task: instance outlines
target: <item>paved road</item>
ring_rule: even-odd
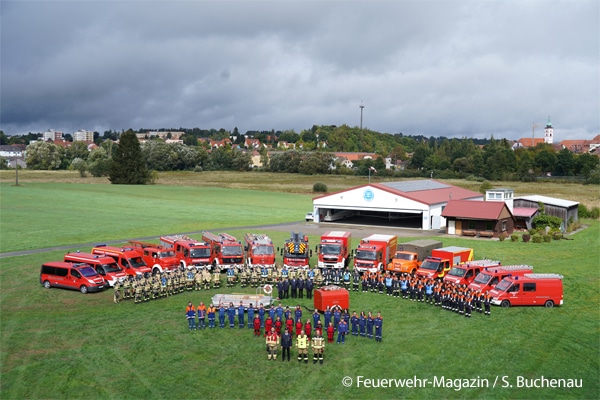
[[[406,237],[437,236],[447,236],[443,231],[424,231],[420,229],[411,229],[388,226],[361,225],[338,223],[325,223],[297,222],[295,223],[287,223],[267,225],[230,227],[219,229],[224,231],[245,229],[249,231],[260,230],[269,230],[287,232],[300,232],[319,236],[327,231],[333,230],[350,231],[354,238],[362,238],[376,233],[387,234],[394,234],[401,238]],[[53,251],[62,250],[67,251],[76,248],[91,248],[98,244],[98,241],[93,243],[85,243],[37,249],[0,253],[0,259],[9,257],[22,256]],[[159,239],[158,235],[151,237],[132,238],[110,241],[105,241],[104,244],[119,244],[131,240],[146,241]],[[182,233],[186,235],[197,235],[202,233],[202,231]]]

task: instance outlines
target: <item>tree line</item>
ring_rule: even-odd
[[[343,125],[339,126],[316,126],[298,133],[291,131],[247,131],[245,135],[240,134],[236,126],[233,131],[190,129],[181,128],[167,130],[184,132],[183,143],[168,144],[159,139],[129,144],[139,149],[142,160],[148,171],[205,170],[229,170],[246,171],[252,169],[251,153],[242,148],[245,137],[252,137],[276,150],[279,142],[286,142],[294,148],[286,151],[274,151],[260,148],[261,170],[305,174],[340,174],[367,175],[373,166],[380,176],[456,178],[477,178],[508,181],[514,180],[533,181],[542,176],[554,176],[577,177],[590,183],[597,183],[600,170],[598,156],[589,153],[575,154],[567,149],[556,150],[549,144],[539,144],[535,147],[513,149],[511,142],[505,139],[483,139],[410,136],[382,133]],[[95,134],[98,147],[90,152],[84,142],[74,142],[66,149],[48,142],[37,141],[27,146],[27,166],[32,169],[72,169],[98,176],[109,176],[110,165],[119,146],[114,143],[117,138],[122,142],[124,133],[135,137],[135,130],[119,133],[105,130],[103,137]],[[353,168],[347,168],[334,156],[334,152],[372,152],[378,157],[353,162]],[[216,140],[229,138],[233,144],[211,149],[207,141],[199,141],[200,137]],[[13,137],[7,137],[0,131],[0,143],[20,140]],[[386,170],[385,158],[389,158],[393,167]],[[30,134],[23,136],[21,140],[32,139]]]

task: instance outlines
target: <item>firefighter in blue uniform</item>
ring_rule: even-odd
[[[230,328],[234,328],[235,324],[235,320],[236,310],[233,304],[234,303],[230,303],[229,308],[228,306],[227,313],[228,315]]]
[[[375,318],[373,323],[375,328],[375,338],[377,342],[382,342],[382,325],[383,323],[382,319],[381,314],[379,311],[376,318]]]
[[[356,313],[357,312],[353,312],[351,319],[351,334],[354,336],[358,336],[358,333],[359,319]]]

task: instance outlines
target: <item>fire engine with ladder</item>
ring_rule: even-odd
[[[301,233],[291,232],[290,239],[286,240],[284,246],[280,251],[283,258],[283,265],[289,269],[308,269],[310,262],[310,258],[312,255],[312,250],[309,250],[308,236],[304,235]]]

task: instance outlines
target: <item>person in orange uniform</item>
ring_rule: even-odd
[[[203,302],[200,302],[200,303],[197,309],[198,321],[198,329],[204,329],[206,325],[205,324],[205,320],[207,315],[207,311],[206,307]]]

